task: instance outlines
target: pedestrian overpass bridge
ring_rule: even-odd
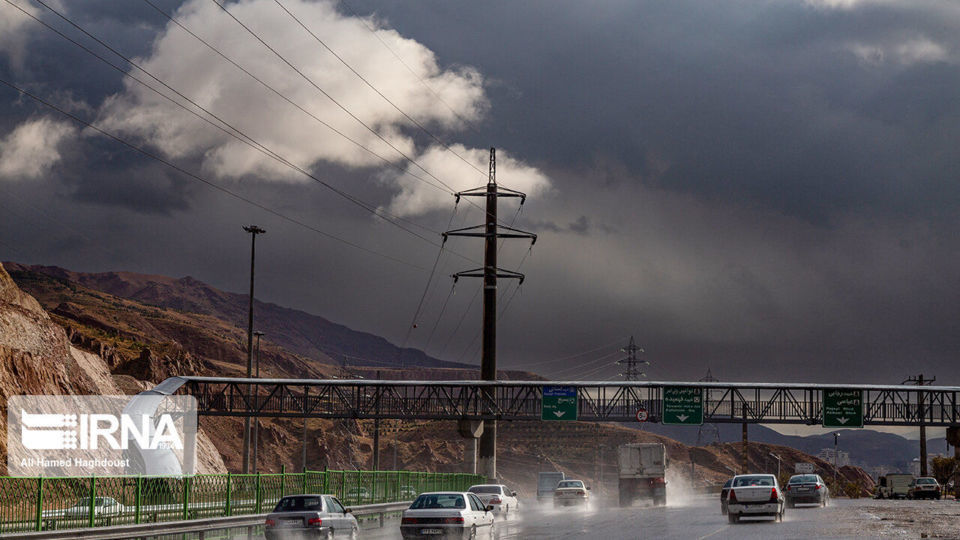
[[[424,381],[269,379],[184,376],[169,378],[144,395],[189,395],[196,398],[199,416],[355,419],[540,421],[543,415],[545,386],[550,392],[562,386],[576,402],[576,420],[595,422],[637,422],[639,416],[650,422],[662,422],[672,394],[681,389],[685,395],[699,397],[703,423],[795,424],[855,427],[866,426],[960,426],[959,386],[852,385],[695,382],[499,381]],[[854,417],[848,426],[846,417],[824,421],[824,404],[830,412],[832,395],[859,397],[844,404]]]

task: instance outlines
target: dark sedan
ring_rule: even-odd
[[[792,476],[788,481],[785,492],[786,500],[789,507],[794,507],[798,504],[814,504],[823,507],[828,504],[830,495],[829,490],[819,475],[813,474],[802,474]]]

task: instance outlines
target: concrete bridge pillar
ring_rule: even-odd
[[[483,433],[483,421],[479,420],[458,420],[458,431],[461,436],[466,439],[464,453],[464,461],[466,468],[466,472],[473,474],[477,474],[478,439]]]

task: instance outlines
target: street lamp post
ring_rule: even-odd
[[[772,452],[769,452],[769,455],[777,460],[778,467],[777,471],[777,475],[778,481],[779,481],[781,470],[781,457],[776,454]]]
[[[253,350],[253,316],[254,292],[255,248],[255,242],[257,234],[265,234],[265,230],[255,225],[243,226],[244,231],[250,233],[252,238],[251,253],[250,288],[248,311],[247,366],[246,375],[248,379],[252,376]],[[250,449],[251,429],[250,416],[244,418],[243,449],[243,473],[248,473],[250,470]],[[252,400],[252,384],[251,388],[248,392],[248,400]]]
[[[259,417],[254,417],[253,436],[253,447],[252,468],[252,472],[256,473],[258,469],[258,457],[259,435]],[[255,374],[256,378],[260,378],[260,346],[261,338],[265,333],[255,330],[254,335],[256,338],[256,361]]]

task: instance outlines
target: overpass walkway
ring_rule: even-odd
[[[647,414],[647,421],[659,422],[663,420],[664,389],[687,388],[702,399],[704,423],[800,424],[815,425],[823,423],[824,393],[836,390],[860,391],[863,426],[941,426],[960,425],[959,386],[931,386],[776,383],[540,381],[421,381],[258,379],[207,377],[174,377],[164,381],[146,394],[195,396],[200,416],[450,420],[491,419],[513,421],[541,421],[544,388],[561,386],[575,389],[577,418],[581,421],[635,422],[641,409]]]

